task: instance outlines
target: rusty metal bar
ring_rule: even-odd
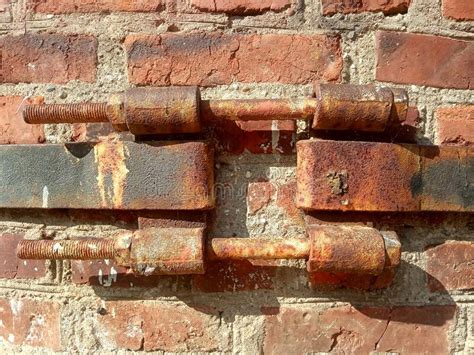
[[[107,114],[107,103],[88,103],[86,104],[60,104],[38,105],[29,105],[25,106],[23,114],[25,122],[32,124],[49,123],[66,123],[89,122],[109,122]]]
[[[216,100],[201,100],[199,89],[195,87],[161,87],[133,88],[122,94],[112,95],[107,103],[102,104],[46,105],[25,108],[23,115],[27,123],[94,122],[110,122],[117,131],[128,130],[135,135],[190,133],[195,133],[201,131],[201,120],[224,119],[234,121],[265,120],[284,120],[313,119],[312,128],[319,130],[349,130],[375,132],[381,132],[388,128],[405,120],[408,107],[408,96],[404,90],[369,85],[319,84],[315,86],[315,97],[287,99]]]
[[[58,260],[69,259],[87,260],[98,259],[114,259],[115,255],[115,243],[113,239],[83,239],[81,240],[22,240],[18,245],[17,250],[17,254],[20,259],[54,259]]]
[[[141,144],[130,142],[104,142],[96,144],[81,143],[60,145],[5,145],[0,147],[0,208],[50,208],[135,210],[202,210],[214,208],[214,173],[213,154],[207,144],[199,142],[178,143],[174,142]]]
[[[308,238],[290,238],[286,239],[278,238],[273,239],[253,238],[213,238],[208,242],[206,252],[208,258],[212,260],[229,259],[235,260],[248,259],[303,259],[309,257],[310,247],[310,242]]]
[[[297,142],[297,191],[296,200],[297,206],[306,210],[398,211],[441,211],[474,212],[474,147],[400,145],[384,143],[308,140]]]
[[[317,102],[316,98],[308,98],[297,99],[260,99],[238,100],[205,100],[201,101],[200,108],[201,115],[207,119],[224,119],[236,121],[284,120],[312,119],[316,110]]]

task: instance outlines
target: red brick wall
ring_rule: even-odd
[[[21,261],[14,256],[19,239],[111,236],[122,230],[163,222],[169,217],[102,211],[68,211],[0,210],[0,352],[49,350],[71,352],[108,352],[117,350],[280,354],[395,352],[405,354],[472,353],[474,228],[472,216],[454,213],[385,215],[333,214],[306,216],[295,207],[295,141],[308,135],[304,124],[284,121],[257,123],[210,122],[205,137],[216,146],[217,209],[209,216],[211,236],[296,237],[305,234],[305,220],[366,224],[397,231],[403,243],[402,262],[396,273],[377,278],[321,273],[308,275],[302,263],[209,262],[206,276],[141,277],[109,261]],[[412,109],[406,125],[393,140],[409,139],[424,144],[472,145],[474,141],[473,94],[474,73],[473,0],[360,0],[264,0],[205,1],[201,0],[111,1],[48,0],[0,1],[0,144],[39,144],[103,139],[113,131],[105,124],[32,126],[22,123],[20,112],[25,103],[103,101],[109,94],[133,86],[199,85],[205,98],[248,98],[293,97],[309,95],[314,82],[392,85],[408,90]],[[128,135],[113,136],[117,139],[131,139]]]

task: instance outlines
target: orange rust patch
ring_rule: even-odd
[[[97,144],[94,148],[94,155],[98,170],[97,175],[97,184],[100,193],[102,206],[105,208],[111,206],[115,208],[119,208],[122,206],[123,194],[126,182],[126,178],[129,171],[124,163],[129,154],[121,141],[115,143],[103,143]],[[106,182],[111,178],[111,186]]]
[[[315,272],[321,271],[326,272],[337,272],[379,275],[383,271],[385,264],[385,248],[383,238],[379,232],[372,228],[360,226],[333,226],[329,225],[319,226],[315,225],[308,228],[308,232],[311,238],[312,247],[308,263],[308,272]]]

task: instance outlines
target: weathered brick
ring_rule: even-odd
[[[405,353],[449,353],[448,332],[455,313],[455,306],[403,307],[391,308],[383,308],[367,307],[359,309],[349,306],[343,306],[335,308],[320,310],[312,308],[266,308],[262,310],[266,317],[264,348],[265,353],[302,353],[323,352],[346,353],[368,353],[375,350],[379,352],[383,351]]]
[[[249,183],[247,191],[247,198],[248,214],[254,214],[263,208],[268,205],[272,198],[275,191],[274,187],[272,183],[267,181],[263,181],[259,182],[255,182]]]
[[[25,345],[48,348],[54,351],[59,351],[63,350],[61,343],[60,320],[60,315],[61,309],[59,304],[51,301],[26,299],[0,299],[0,346],[9,344],[18,345]]]
[[[96,142],[108,140],[134,141],[136,137],[129,132],[116,132],[112,125],[109,123],[77,123],[72,125],[72,141],[77,142]]]
[[[221,322],[218,310],[205,307],[157,303],[144,303],[132,301],[113,301],[105,303],[105,315],[98,315],[99,329],[100,334],[99,338],[107,350],[118,349],[143,350],[148,351],[158,350],[171,352],[226,351],[229,346],[229,328]]]
[[[291,6],[293,0],[191,0],[191,5],[198,10],[206,12],[221,13],[226,13],[236,15],[247,15],[260,14],[269,11],[281,11]]]
[[[18,36],[8,35],[0,38],[0,48],[2,55],[3,82],[10,83],[36,83],[50,82],[62,84],[74,80],[89,82],[94,82],[96,78],[97,54],[97,40],[94,36],[82,35],[42,34],[26,34]]]
[[[242,122],[218,119],[220,120],[206,120],[205,125],[209,137],[218,152],[225,152],[233,155],[237,155],[241,154],[245,151],[255,154],[281,154],[285,155],[294,154],[295,146],[295,136],[296,126],[294,121],[254,121]]]
[[[303,84],[321,80],[326,81],[339,81],[342,65],[340,41],[338,36],[315,35],[285,35],[275,34],[251,35],[195,32],[190,34],[134,35],[127,37],[125,44],[128,56],[128,70],[130,82],[140,85],[190,85],[211,86],[227,84],[237,81],[249,83],[260,82],[275,82]]]
[[[443,244],[429,247],[426,251],[427,263],[427,279],[428,285],[431,291],[458,290],[463,290],[474,289],[474,269],[472,266],[474,262],[474,244],[471,242],[446,242]]]
[[[206,292],[229,292],[248,291],[260,289],[273,289],[273,279],[276,273],[275,267],[268,266],[255,266],[249,261],[211,261],[206,264],[206,275],[193,275],[193,288]]]
[[[191,283],[189,279],[184,276],[169,276],[151,275],[147,276],[135,274],[131,268],[122,267],[110,260],[97,260],[85,261],[75,260],[71,262],[72,276],[72,282],[79,284],[84,284],[92,286],[129,288],[138,287],[154,287],[173,284],[174,290],[185,290],[189,291],[191,288]]]
[[[44,277],[46,273],[45,261],[39,260],[21,260],[16,257],[16,249],[18,244],[25,236],[21,234],[2,234],[0,237],[0,278],[13,279],[35,279]]]
[[[8,8],[11,3],[11,0],[0,0],[0,12],[5,12]]]
[[[304,217],[303,213],[296,205],[295,199],[296,195],[297,186],[295,181],[291,181],[293,182],[286,183],[277,187],[277,195],[276,202],[277,206],[281,208],[286,212],[287,216],[291,218],[294,221],[303,221]]]
[[[464,106],[460,106],[442,107],[437,109],[436,114],[438,130],[438,139],[439,143],[452,143],[464,145],[474,143],[474,105],[468,105]]]
[[[35,12],[42,13],[60,14],[75,13],[108,12],[151,12],[163,10],[165,4],[165,0],[141,0],[137,1],[123,0],[52,0],[29,0],[29,5]]]
[[[442,4],[443,14],[445,16],[457,20],[474,20],[474,2],[471,0],[443,0]]]
[[[0,98],[0,144],[26,144],[43,143],[45,140],[43,125],[30,125],[24,122],[21,111],[26,104],[37,104],[42,103],[43,99],[42,97],[37,97],[28,99],[18,96],[4,96]]]
[[[322,10],[324,15],[332,15],[338,13],[345,13],[378,12],[382,12],[388,15],[400,13],[406,13],[410,4],[410,0],[386,0],[382,1],[378,0],[321,0],[322,4]]]
[[[474,89],[474,42],[454,39],[438,36],[385,31],[381,31],[376,34],[377,50],[377,57],[376,80],[405,84],[412,84],[444,88],[467,89]],[[425,57],[429,52],[429,60]]]
[[[388,269],[382,272],[382,274],[376,276],[370,275],[362,275],[342,273],[315,272],[309,273],[308,278],[312,289],[331,290],[344,288],[362,290],[374,290],[387,288],[392,284],[397,271]]]

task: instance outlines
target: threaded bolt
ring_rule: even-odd
[[[30,124],[53,123],[74,123],[97,122],[109,122],[107,114],[107,103],[79,103],[77,104],[57,104],[35,105],[27,105],[23,111],[23,117],[25,121]]]
[[[113,259],[115,255],[115,241],[112,239],[83,239],[79,240],[21,240],[17,248],[17,254],[20,259],[57,259],[55,260],[70,259],[86,260],[95,259]]]

